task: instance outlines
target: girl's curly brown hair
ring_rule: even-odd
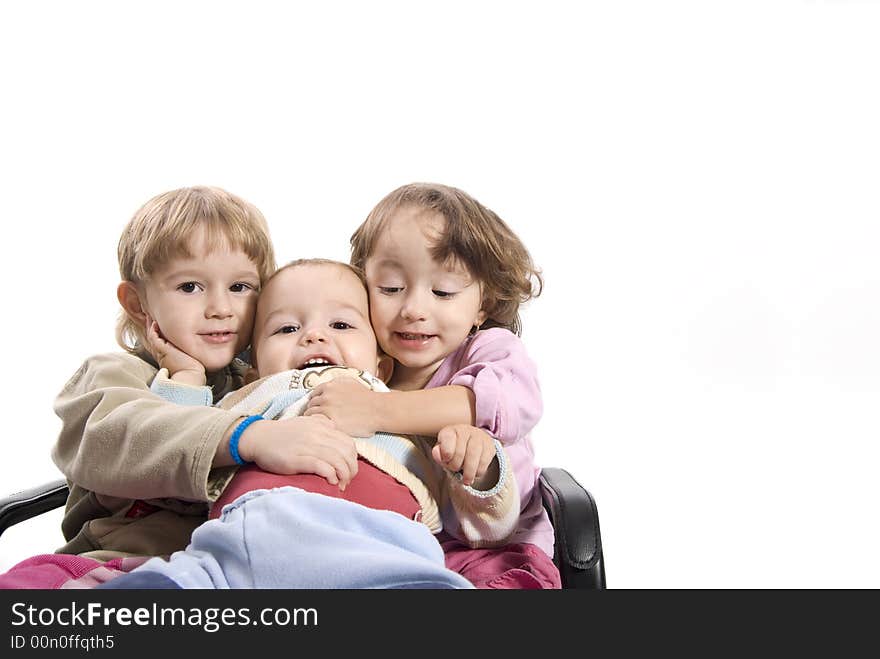
[[[439,213],[445,220],[445,226],[435,245],[431,249],[432,256],[440,262],[459,261],[465,265],[472,276],[482,284],[482,309],[488,317],[482,327],[502,327],[520,336],[522,327],[519,312],[519,306],[542,292],[543,279],[522,242],[499,216],[462,190],[449,186],[430,183],[412,183],[400,187],[388,194],[375,206],[366,219],[351,237],[351,263],[362,270],[374,249],[376,241],[389,217],[402,207],[412,206]]]

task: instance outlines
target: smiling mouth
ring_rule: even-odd
[[[217,332],[205,332],[199,333],[199,336],[209,343],[226,343],[234,339],[237,335],[237,333],[233,331],[221,331]]]
[[[399,332],[395,332],[396,335],[405,340],[410,341],[425,341],[437,335],[415,333]]]
[[[336,365],[334,362],[327,358],[321,357],[314,357],[307,360],[296,368],[301,369],[311,367]]]

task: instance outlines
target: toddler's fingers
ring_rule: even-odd
[[[494,442],[488,445],[486,451],[484,449],[480,458],[479,465],[476,474],[476,478],[482,478],[486,473],[492,461],[496,456],[496,452]]]
[[[315,474],[324,478],[332,485],[337,485],[339,481],[338,475],[336,470],[332,464],[319,458],[311,456],[302,456],[296,463],[295,467],[291,473],[310,473]]]
[[[435,444],[432,448],[431,454],[432,452],[432,457],[438,464],[443,464],[442,454],[441,453],[439,444]]]
[[[319,396],[317,397],[311,396],[308,402],[306,409],[304,410],[303,415],[313,416],[314,415],[320,415],[332,423],[332,419],[328,416],[329,412],[328,408],[326,407],[324,398]]]
[[[477,471],[477,463],[465,460],[460,471],[461,471],[461,480],[463,484],[469,486],[473,484]]]
[[[464,461],[461,467],[461,480],[466,485],[474,485],[474,479],[482,477],[485,473],[489,463],[485,461],[486,443],[482,441],[479,434],[471,435],[465,452]]]
[[[449,426],[440,430],[437,436],[437,440],[432,450],[432,453],[437,461],[442,464],[447,463],[455,454],[455,449],[458,438],[457,428]]]
[[[342,455],[336,452],[330,450],[322,453],[320,457],[316,456],[311,456],[304,458],[304,463],[308,465],[304,470],[307,473],[313,473],[325,478],[329,484],[339,486],[340,490],[344,490],[353,477],[350,467]]]
[[[453,455],[447,459],[445,464],[446,468],[454,472],[461,471],[465,462],[466,454],[470,442],[467,433],[463,431],[457,434]]]
[[[330,485],[340,485],[340,477],[333,465],[322,461],[317,461],[317,465],[315,471],[315,473],[325,478]]]
[[[328,447],[329,452],[333,455],[332,462],[337,471],[341,481],[346,483],[353,479],[358,472],[357,451],[353,441],[349,436],[334,430],[337,440],[333,446]]]
[[[320,404],[320,400],[324,394],[325,384],[321,384],[312,389],[309,395],[309,407]]]
[[[356,474],[356,470],[353,472],[351,465],[344,459],[333,461],[333,466],[338,482],[339,490],[344,491]]]
[[[468,443],[461,468],[462,474],[462,482],[466,485],[472,485],[476,476],[480,475],[479,468],[482,456],[482,443],[473,437],[474,441]]]
[[[147,338],[154,348],[164,348],[167,344],[164,338],[161,334],[158,324],[155,320],[152,320],[147,327]]]
[[[303,416],[308,416],[323,425],[329,428],[335,428],[334,422],[324,414],[322,410],[314,408],[308,408],[303,412]]]

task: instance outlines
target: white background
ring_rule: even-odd
[[[616,588],[879,587],[876,465],[880,424],[880,264],[877,260],[880,210],[880,5],[854,1],[609,2],[367,2],[299,3],[151,2],[5,3],[0,10],[0,163],[3,293],[0,332],[7,370],[1,386],[6,410],[0,432],[0,495],[60,477],[48,455],[60,425],[52,410],[54,396],[86,356],[114,348],[116,244],[123,225],[142,202],[166,189],[201,183],[223,186],[260,206],[269,220],[280,261],[311,256],[347,259],[349,235],[383,194],[408,181],[437,181],[461,187],[498,212],[523,238],[546,277],[546,293],[526,307],[524,340],[540,368],[546,412],[534,434],[540,464],[567,468],[598,501],[609,585]],[[9,531],[0,540],[0,568],[60,545],[59,513]]]

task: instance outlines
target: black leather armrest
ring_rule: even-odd
[[[54,509],[65,505],[69,492],[66,480],[60,479],[35,488],[16,493],[0,500],[0,534],[13,525]]]
[[[554,559],[561,572],[563,588],[602,589],[606,587],[604,565],[597,507],[593,498],[567,471],[557,468],[543,468],[540,477],[541,494],[555,531]]]

